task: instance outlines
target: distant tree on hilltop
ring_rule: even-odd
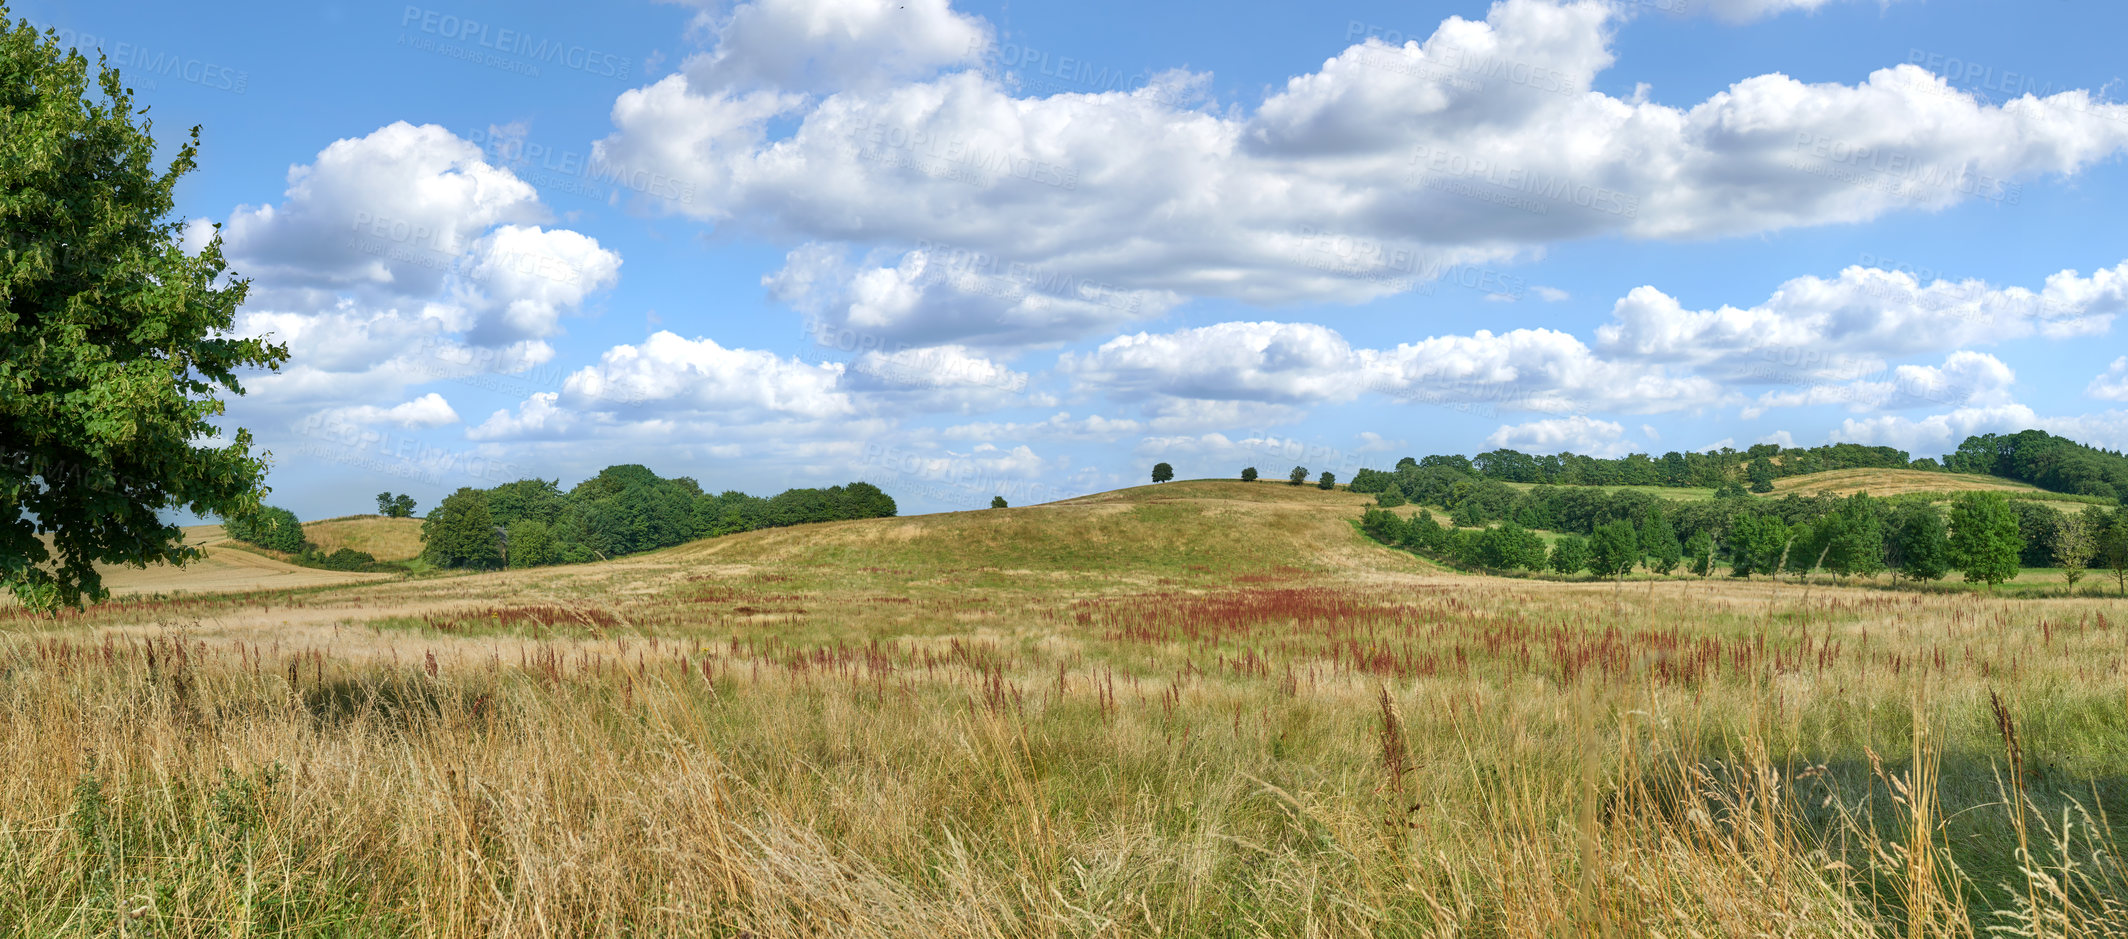
[[[1158,462],[1152,469],[1151,478],[1154,483],[1163,483],[1174,479],[1174,471],[1170,464],[1163,462]]]

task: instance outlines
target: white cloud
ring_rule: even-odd
[[[468,438],[475,440],[510,440],[565,439],[578,423],[576,416],[556,406],[559,394],[549,392],[533,394],[521,404],[515,415],[505,410],[498,410],[480,425],[468,431]]]
[[[2123,356],[2113,361],[2106,371],[2094,378],[2086,388],[2086,394],[2091,397],[2103,400],[2128,401],[2128,356]]]
[[[1984,407],[2011,403],[2010,389],[2015,380],[2014,370],[1992,355],[1969,351],[1953,352],[1941,366],[1901,365],[1873,379],[1812,384],[1797,390],[1766,392],[1740,414],[1747,419],[1758,419],[1767,409],[1824,405],[1843,405],[1856,413],[1923,407],[1964,406]]]
[[[1918,282],[1910,273],[1851,265],[1832,280],[1807,275],[1786,282],[1764,302],[1753,307],[1687,311],[1678,301],[1652,286],[1637,287],[1614,305],[1612,322],[1598,328],[1596,349],[1620,357],[1693,366],[1715,378],[1742,383],[1774,383],[1863,377],[1883,370],[1886,357],[1950,350],[2032,336],[2057,339],[2102,334],[2128,302],[2128,262],[2084,277],[2071,270],[2052,274],[2039,292],[2020,287],[1993,287],[1979,280]]]
[[[990,40],[990,29],[981,19],[953,12],[943,0],[756,0],[738,5],[720,24],[698,20],[698,26],[715,33],[714,50],[689,60],[682,68],[693,86],[709,89],[763,85],[789,90],[825,92],[926,76],[941,67],[975,62]]]
[[[460,422],[459,416],[442,395],[432,392],[386,409],[369,404],[331,409],[316,416],[318,422],[339,425],[345,424],[364,425],[387,424],[404,428],[432,428]]]
[[[1720,389],[1703,379],[1672,375],[1661,365],[1620,364],[1600,359],[1572,335],[1544,329],[1434,337],[1386,350],[1354,349],[1334,329],[1309,323],[1231,322],[1161,334],[1141,333],[1119,337],[1088,353],[1062,355],[1058,367],[1084,388],[1130,397],[1157,395],[1177,398],[1299,404],[1344,402],[1370,391],[1406,401],[1441,404],[1482,404],[1505,410],[1578,413],[1594,409],[1651,412],[1699,408],[1720,398]]]
[[[1545,419],[1514,425],[1503,425],[1485,439],[1488,446],[1543,454],[1569,452],[1608,458],[1639,450],[1638,446],[1624,438],[1624,428],[1619,423],[1575,415],[1570,417]]]
[[[1654,238],[1703,238],[1872,219],[1890,212],[2012,197],[2023,179],[2075,172],[2128,146],[2128,106],[2096,102],[2082,90],[1987,105],[1912,64],[1878,70],[1856,84],[1806,83],[1776,74],[1744,78],[1704,101],[1676,106],[1589,90],[1613,59],[1609,36],[1623,8],[1608,3],[1502,0],[1480,21],[1449,17],[1426,42],[1357,44],[1278,89],[1253,112],[1179,106],[1169,87],[1018,98],[998,77],[956,67],[950,48],[927,42],[890,73],[921,76],[817,97],[720,85],[710,76],[675,77],[620,95],[599,159],[683,180],[703,198],[664,209],[824,242],[871,246],[974,245],[1005,263],[1057,271],[1123,291],[1227,297],[1265,304],[1297,300],[1357,302],[1410,289],[1458,263],[1508,261],[1566,239],[1612,234]],[[902,261],[818,269],[802,254],[775,281],[805,283],[821,304],[913,334],[942,319],[926,342],[975,341],[951,294],[916,289]],[[725,31],[712,61],[789,63],[848,48],[858,63],[877,61],[871,20],[846,36],[811,30]],[[1059,317],[1026,310],[993,329],[984,344],[1052,341],[1113,326],[1116,316]],[[757,0],[733,14],[782,22],[798,0]],[[940,7],[908,11],[925,37],[943,28]],[[1799,5],[1758,2],[1723,5],[1739,16]],[[842,0],[818,0],[823,23],[843,14]],[[790,71],[779,64],[744,70],[755,75]]]
[[[320,151],[313,163],[291,167],[283,203],[235,208],[224,228],[225,250],[235,271],[258,280],[264,288],[367,286],[402,296],[436,296],[453,264],[491,225],[538,222],[546,215],[533,188],[506,170],[484,163],[480,148],[435,125],[415,126],[402,121],[388,125],[366,136],[339,140]]]
[[[948,439],[993,440],[1003,438],[1059,439],[1111,442],[1142,432],[1146,428],[1142,422],[1130,419],[1110,419],[1097,414],[1075,419],[1069,412],[1060,412],[1041,421],[1028,423],[1002,422],[976,422],[948,427],[941,434]]]
[[[1885,415],[1864,419],[1848,419],[1831,435],[1834,440],[1866,444],[1891,446],[1913,453],[1947,453],[1967,437],[1978,434],[2012,432],[2039,426],[2040,417],[2027,406],[2012,403],[1987,407],[1968,407],[1915,419],[1894,415]]]
[[[563,405],[601,410],[623,405],[645,414],[696,414],[727,423],[774,417],[825,419],[854,413],[849,396],[838,388],[845,367],[834,363],[813,365],[765,351],[725,347],[708,338],[687,339],[662,329],[638,345],[623,344],[608,349],[597,364],[576,371],[563,383]]]
[[[1542,300],[1549,303],[1562,302],[1569,300],[1571,296],[1569,292],[1555,287],[1539,285],[1532,288],[1533,292]]]

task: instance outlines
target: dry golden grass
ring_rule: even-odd
[[[419,556],[423,547],[420,536],[422,520],[413,518],[392,518],[372,515],[368,516],[353,516],[303,524],[305,537],[328,553],[343,548],[366,552],[381,561],[406,561]]]
[[[1914,492],[2000,491],[2005,492],[2039,493],[2045,491],[2026,483],[1993,476],[1897,469],[1845,469],[1780,478],[1774,481],[1774,495],[1794,492],[1802,494],[1823,493],[1846,495],[1867,491],[1871,496],[1885,497]]]
[[[386,579],[390,575],[331,571],[302,567],[271,556],[270,552],[241,546],[227,538],[219,524],[183,527],[185,544],[204,547],[204,556],[181,568],[160,564],[141,568],[118,565],[95,565],[105,586],[115,598],[184,594],[220,594],[322,587],[374,582]],[[0,608],[14,606],[13,597],[0,598]]]
[[[1832,936],[2128,936],[2127,885],[2108,819],[2128,809],[2128,604],[2092,598],[2029,600],[1722,580],[1584,584],[1448,576],[1363,541],[1348,522],[1365,497],[1258,483],[1254,490],[1179,483],[1047,506],[757,532],[605,564],[309,591],[110,606],[53,620],[0,617],[0,858],[0,922],[29,935],[1424,936]]]

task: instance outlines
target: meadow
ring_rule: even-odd
[[[598,564],[461,576],[339,582],[275,592],[133,597],[53,619],[0,610],[0,890],[0,924],[23,935],[1416,936],[2128,936],[2128,873],[2115,846],[2128,824],[2128,602],[2093,596],[2039,598],[1689,577],[1598,584],[1454,574],[1367,541],[1352,526],[1368,497],[1307,487],[1202,481],[1132,489],[1042,506],[765,529]]]

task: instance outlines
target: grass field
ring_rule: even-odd
[[[184,542],[204,548],[204,556],[181,568],[158,564],[140,568],[117,565],[96,565],[105,586],[115,598],[184,594],[224,594],[367,583],[383,579],[388,575],[320,570],[288,563],[262,550],[242,546],[227,538],[219,524],[184,527]],[[0,608],[12,603],[11,597],[0,601]]]
[[[1680,501],[1705,501],[1714,498],[1715,490],[1705,488],[1629,485],[1581,487],[1604,490],[1608,492],[1625,491],[1635,491],[1662,498]],[[1535,488],[1541,484],[1509,482],[1505,484],[1516,489],[1525,491]]]
[[[381,561],[407,561],[419,556],[423,547],[420,537],[422,520],[415,518],[392,518],[364,514],[304,524],[304,536],[327,553],[343,548],[366,552]]]
[[[2051,494],[2024,482],[1993,476],[1898,469],[1850,469],[1821,472],[1775,479],[1773,495],[1777,496],[1791,492],[1807,494],[1823,492],[1844,496],[1867,490],[1872,496],[1885,497],[1914,492],[2000,491],[2005,493],[2043,496]]]
[[[2128,603],[2100,598],[2033,600],[1724,579],[1562,584],[1453,575],[1363,540],[1350,523],[1370,497],[1265,483],[1189,482],[1114,492],[1051,505],[757,531],[601,564],[242,595],[127,601],[52,620],[0,612],[0,909],[9,931],[29,935],[1490,936],[2116,936],[2128,933],[2128,878],[2112,845],[2128,812]]]

